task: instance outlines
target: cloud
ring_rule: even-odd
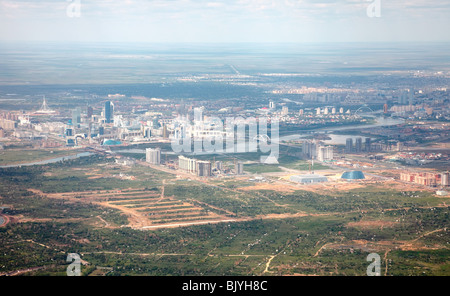
[[[401,32],[405,38],[423,40],[435,39],[450,40],[447,31],[450,26],[450,1],[444,0],[414,0],[381,0],[382,19],[367,18],[366,9],[371,1],[361,0],[166,0],[81,0],[81,17],[77,19],[67,17],[66,8],[72,2],[61,0],[45,0],[41,1],[27,0],[0,0],[0,40],[13,38],[62,39],[76,36],[80,39],[95,40],[125,41],[132,39],[138,41],[174,41],[178,40],[207,41],[302,41],[306,38],[310,41],[327,41],[331,40],[360,41],[367,40],[369,35],[378,40],[393,40]],[[418,26],[422,35],[416,35]]]

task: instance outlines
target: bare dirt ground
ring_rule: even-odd
[[[182,202],[171,197],[164,196],[164,185],[159,193],[155,193],[149,192],[144,189],[117,190],[103,191],[90,191],[46,194],[37,190],[31,190],[35,193],[48,198],[64,200],[70,203],[86,203],[95,205],[106,208],[112,208],[117,210],[126,215],[128,221],[128,225],[115,225],[111,221],[107,221],[104,217],[97,216],[96,227],[112,228],[125,226],[137,229],[144,229],[154,225],[154,228],[173,227],[174,224],[182,225],[188,223],[191,225],[209,223],[207,221],[228,220],[229,218],[210,211],[206,212],[204,208],[185,201]],[[35,221],[35,219],[24,217],[20,221]]]
[[[360,220],[362,221],[355,222],[351,222],[347,224],[347,227],[352,227],[364,229],[382,229],[386,227],[393,227],[395,224],[395,222],[378,220]]]
[[[435,245],[437,246],[426,245],[420,241],[420,239],[437,232],[446,231],[443,227],[442,229],[437,229],[420,235],[416,238],[412,240],[406,241],[405,240],[399,241],[379,241],[375,242],[364,240],[355,240],[339,243],[328,243],[321,247],[318,252],[324,249],[358,249],[368,251],[382,252],[382,251],[398,249],[404,251],[436,250],[438,249],[442,249],[442,246]]]
[[[277,184],[271,183],[260,183],[258,184],[253,186],[249,186],[237,188],[238,190],[247,191],[271,190],[279,192],[293,193],[295,191],[300,189],[295,186],[282,184],[275,183]]]
[[[286,180],[281,178],[280,180],[277,180],[272,183],[260,183],[256,185],[237,188],[240,190],[245,191],[272,190],[279,192],[292,193],[299,190],[313,192],[323,194],[329,194],[333,193],[337,191],[346,191],[359,188],[364,188],[369,183],[365,182],[358,182],[336,181],[332,181],[324,183],[310,184],[297,184]]]

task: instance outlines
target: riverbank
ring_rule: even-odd
[[[9,168],[25,166],[42,165],[53,163],[55,163],[61,161],[69,160],[92,155],[94,154],[90,152],[82,152],[80,153],[62,156],[54,158],[50,158],[32,162],[28,162],[16,164],[2,165],[0,165],[0,168]]]
[[[76,154],[82,152],[82,150],[76,149],[56,149],[52,150],[46,149],[30,149],[28,150],[16,149],[6,150],[0,150],[0,166],[13,165],[21,165],[21,164],[48,160],[53,158],[71,156]]]

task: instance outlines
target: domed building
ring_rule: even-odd
[[[347,171],[349,172],[344,172],[341,177],[341,179],[352,180],[358,180],[365,179],[365,175],[360,171]]]

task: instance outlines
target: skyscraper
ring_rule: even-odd
[[[446,172],[441,174],[441,185],[444,187],[448,187],[449,185],[449,172]]]
[[[72,124],[76,127],[78,127],[78,123],[79,125],[81,122],[81,108],[79,107],[75,108],[77,109],[72,110]]]
[[[332,161],[334,157],[333,148],[333,146],[319,146],[317,149],[317,159],[320,161]]]
[[[310,140],[307,140],[303,142],[302,147],[302,152],[304,157],[309,159],[313,158],[317,156],[317,146],[315,142]]]
[[[109,123],[113,122],[114,110],[114,105],[111,101],[107,101],[106,103],[105,101],[104,115],[105,119],[105,123]]]
[[[352,153],[353,149],[353,139],[351,138],[347,138],[346,141],[346,150],[345,148],[346,153]]]
[[[362,138],[357,138],[356,141],[355,145],[355,149],[356,153],[358,153],[362,152]]]
[[[90,119],[92,117],[93,113],[93,108],[90,106],[88,106],[87,109],[87,118]]]
[[[244,172],[244,166],[243,162],[240,161],[235,163],[235,173],[238,175],[242,175]]]
[[[196,162],[196,170],[197,176],[204,177],[208,177],[212,176],[211,163],[208,161],[200,161],[200,160]]]
[[[146,162],[159,165],[161,162],[161,150],[159,149],[146,148]]]
[[[371,150],[371,138],[365,138],[365,150],[366,152],[370,152]]]

